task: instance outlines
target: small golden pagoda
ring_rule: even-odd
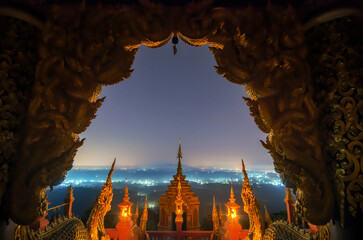
[[[225,204],[228,210],[228,220],[237,221],[238,221],[239,218],[238,214],[238,210],[240,207],[235,201],[237,200],[234,197],[234,193],[232,184],[232,180],[231,182],[231,190],[229,202],[226,204]]]
[[[176,216],[176,205],[175,201],[177,200],[178,192],[178,183],[180,180],[180,184],[181,200],[184,202],[182,211],[184,212],[183,221],[186,222],[186,230],[200,230],[199,217],[199,207],[200,203],[198,198],[191,189],[191,185],[188,185],[189,181],[185,180],[186,176],[182,174],[181,160],[182,158],[181,144],[181,140],[179,138],[179,148],[177,156],[178,160],[177,174],[172,177],[175,179],[170,181],[171,185],[168,186],[168,190],[161,197],[159,201],[160,210],[159,215],[159,220],[158,229],[161,231],[172,230],[174,219],[173,214]]]
[[[123,202],[118,205],[120,209],[120,213],[119,217],[121,221],[122,220],[125,218],[130,218],[131,216],[131,207],[133,204],[133,203],[129,201],[129,196],[127,184],[127,180],[126,179],[126,184],[125,186]]]

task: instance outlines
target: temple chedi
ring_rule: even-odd
[[[200,230],[199,217],[199,207],[200,203],[198,198],[191,189],[191,185],[188,185],[189,181],[185,180],[186,176],[182,174],[181,159],[182,159],[181,142],[179,138],[179,148],[177,156],[178,162],[177,173],[172,177],[175,179],[170,181],[171,185],[168,186],[168,190],[160,197],[159,204],[160,209],[159,216],[159,220],[158,229],[162,231],[163,230],[172,230],[175,219],[176,214],[175,213],[176,208],[175,203],[177,199],[178,193],[178,183],[180,180],[181,190],[181,195],[183,202],[183,220],[184,224],[183,230]]]

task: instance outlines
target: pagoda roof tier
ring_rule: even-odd
[[[175,201],[176,197],[177,196],[170,196],[162,195],[159,201],[159,205],[173,205]],[[200,200],[199,202],[198,196],[183,196],[182,194],[182,199],[186,204],[187,205],[200,205]]]
[[[178,177],[180,177],[181,187],[181,195],[184,202],[188,205],[199,205],[200,203],[198,198],[191,189],[192,188],[189,184],[189,181],[185,180],[186,175],[175,175],[173,176],[175,180],[171,180],[169,185],[168,186],[168,190],[166,190],[164,194],[160,197],[159,204],[160,205],[173,205],[173,204],[176,199],[177,194],[178,192],[177,188],[178,182]]]
[[[160,205],[167,205],[169,208],[175,206],[175,202],[177,198],[178,192],[178,190],[182,198],[182,199],[187,206],[194,205],[200,205],[199,201],[198,196],[194,195],[194,191],[191,191],[191,186],[189,185],[189,181],[185,180],[186,176],[182,174],[182,170],[181,161],[182,157],[181,146],[181,141],[179,138],[179,148],[177,158],[178,158],[178,162],[177,173],[173,176],[173,180],[170,181],[170,185],[168,185],[168,190],[166,190],[164,194],[160,197],[159,204]],[[182,189],[178,189],[178,187],[179,182],[181,188]]]
[[[184,184],[185,185],[189,183],[189,181],[187,180],[182,179],[180,180],[182,185]],[[176,186],[178,182],[177,178],[176,180],[170,180],[170,182],[173,186],[174,185],[176,184]],[[185,179],[185,176],[184,177]]]
[[[186,176],[187,175],[184,175],[180,174],[182,175],[175,174],[177,175],[173,175],[174,180],[169,181],[171,182],[172,181],[176,181],[177,182],[178,181],[178,177],[179,177],[181,182],[185,181],[189,182],[190,181],[185,180]]]
[[[175,187],[176,186],[170,185],[168,187],[169,190],[166,191],[173,191],[174,193],[175,189],[178,189]],[[190,185],[186,185],[185,183],[185,185],[181,184],[182,188],[186,189],[190,191],[191,187]]]

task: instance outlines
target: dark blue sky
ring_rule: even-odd
[[[153,49],[143,46],[139,49],[133,66],[134,72],[130,78],[116,85],[103,88],[101,96],[106,96],[106,99],[89,128],[80,136],[87,138],[84,144],[79,150],[74,162],[75,166],[86,165],[90,166],[109,165],[116,156],[118,166],[143,166],[151,164],[177,163],[178,138],[182,137],[183,164],[198,167],[241,168],[240,158],[243,158],[248,168],[273,169],[272,159],[265,149],[261,146],[259,140],[265,140],[266,135],[257,128],[242,97],[246,95],[243,86],[231,83],[216,73],[214,67],[216,63],[213,56],[207,46],[199,47],[193,47],[179,41],[178,52],[174,57],[171,43],[161,48]]]

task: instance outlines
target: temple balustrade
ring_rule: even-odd
[[[213,231],[183,231],[179,232],[175,231],[147,231],[150,240],[176,240],[178,236],[179,233],[180,235],[180,239],[183,240],[210,240],[212,235]],[[110,238],[110,240],[118,240],[118,233],[116,229],[112,228],[106,228],[105,231]],[[242,234],[240,239],[241,239],[245,238],[242,236],[247,236],[248,231],[247,231],[246,235]]]
[[[212,231],[183,231],[179,232],[175,231],[148,231],[149,237],[150,240],[177,240],[178,234],[182,235],[180,237],[181,240],[210,240],[211,238]]]

